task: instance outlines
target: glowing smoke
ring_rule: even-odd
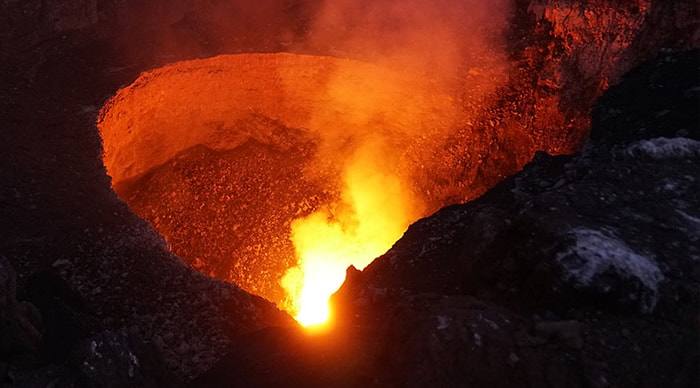
[[[333,74],[325,92],[332,98],[331,106],[338,107],[345,117],[339,121],[353,126],[327,124],[318,126],[323,128],[317,166],[330,159],[339,164],[343,194],[340,201],[294,222],[291,236],[299,261],[298,265],[288,270],[281,283],[289,295],[288,307],[301,323],[308,325],[323,323],[328,319],[328,298],[342,283],[346,268],[351,265],[362,269],[394,243],[412,221],[423,215],[430,206],[422,195],[419,169],[431,169],[437,162],[433,156],[454,129],[462,125],[468,110],[466,106],[492,92],[500,84],[492,79],[482,80],[480,85],[468,85],[466,76],[476,68],[503,68],[504,57],[500,40],[507,21],[508,2],[400,0],[369,1],[342,0],[324,2],[304,47],[329,50],[333,54],[363,59],[404,74],[409,73],[413,79],[425,78],[431,81],[406,84],[388,75],[381,78],[354,78],[342,73]],[[426,127],[420,98],[416,107],[407,105],[400,116],[391,118],[403,124],[395,127],[381,116],[383,104],[401,104],[405,102],[385,100],[384,96],[397,95],[387,90],[412,88],[417,96],[429,99],[437,90],[457,101],[458,112],[443,111],[441,124]],[[465,100],[464,88],[477,87],[478,92],[466,94],[471,101]],[[325,115],[316,119],[327,122],[327,109],[320,109]],[[372,87],[361,87],[370,82]]]

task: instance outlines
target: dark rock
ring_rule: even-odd
[[[29,302],[18,302],[16,292],[16,274],[6,257],[0,256],[0,361],[23,359],[27,362],[37,357],[42,336],[41,331],[41,316],[36,308]]]
[[[57,387],[68,387],[66,388],[78,387],[75,377],[70,369],[66,367],[52,364],[37,368],[30,371],[18,369],[9,371],[4,382],[7,386],[12,386],[34,388]]]
[[[700,281],[697,269],[700,257],[699,217],[698,143],[694,143],[700,122],[697,118],[700,95],[688,95],[686,85],[694,85],[700,62],[696,52],[670,55],[640,67],[599,101],[598,113],[613,106],[621,112],[616,118],[596,119],[593,132],[598,134],[581,155],[552,157],[539,153],[524,170],[473,202],[444,209],[412,225],[394,247],[359,273],[354,272],[333,299],[341,321],[376,345],[383,384],[454,385],[467,381],[475,385],[518,386],[522,384],[564,386],[618,386],[662,384],[675,375],[674,384],[692,384],[695,374],[688,363],[700,359],[700,352],[678,344],[696,344]],[[638,101],[654,105],[656,90],[663,90],[663,116]],[[484,319],[494,322],[506,335],[491,336]],[[388,297],[378,300],[367,297],[379,289]],[[467,296],[476,297],[486,309],[479,311]],[[635,131],[641,127],[664,129],[664,133]],[[521,370],[512,372],[496,372],[491,365]],[[650,77],[654,80],[654,88],[647,87]],[[663,141],[656,136],[674,136]],[[461,344],[452,349],[451,341]],[[518,355],[515,363],[509,354]]]
[[[7,375],[9,367],[9,366],[7,363],[0,361],[0,383],[1,381],[4,385],[7,381]]]
[[[658,60],[648,62],[625,75],[623,82],[607,91],[593,110],[593,124],[590,137],[593,142],[611,144],[628,144],[636,141],[661,137],[670,138],[682,137],[700,140],[700,130],[698,126],[700,115],[697,102],[700,95],[700,79],[697,66],[700,50],[693,50],[681,54],[673,55],[666,53],[661,54]]]
[[[25,294],[39,309],[42,313],[44,321],[44,340],[42,344],[42,354],[45,359],[59,363],[66,359],[73,348],[83,339],[99,328],[99,324],[94,316],[88,309],[84,300],[78,293],[71,289],[70,285],[54,271],[49,270],[36,273],[26,283]]]
[[[558,321],[554,322],[538,322],[535,326],[535,330],[537,334],[546,338],[550,338],[555,337],[573,348],[580,349],[583,345],[582,332],[582,324],[577,321]]]
[[[80,344],[73,353],[71,365],[77,370],[77,380],[79,385],[85,387],[142,387],[173,386],[175,383],[165,368],[163,361],[159,359],[157,351],[137,337],[124,333],[102,332],[87,339]]]
[[[374,360],[371,355],[372,347],[364,348],[365,343],[351,333],[345,332],[314,335],[310,336],[299,329],[290,328],[270,327],[234,340],[234,349],[239,349],[221,358],[214,367],[194,380],[189,386],[196,387],[249,387],[253,386],[268,387],[296,386],[319,387],[337,386],[346,387],[372,385],[374,376],[366,374],[372,369],[367,365]]]
[[[560,311],[578,306],[615,304],[622,309],[652,312],[656,306],[667,278],[683,273],[683,278],[691,280],[698,249],[696,215],[698,185],[696,164],[700,155],[700,143],[688,138],[652,139],[640,144],[637,132],[624,132],[632,141],[625,149],[616,143],[592,143],[585,153],[577,157],[537,155],[524,171],[500,184],[484,196],[468,204],[446,208],[411,226],[402,239],[386,255],[369,266],[361,276],[374,287],[399,287],[419,292],[468,293],[495,300],[515,308],[545,305]],[[656,85],[665,90],[669,100],[678,102],[666,117],[669,122],[657,123],[653,127],[673,129],[692,128],[688,133],[697,132],[697,97],[689,104],[679,84],[691,85],[695,80],[693,70],[697,68],[698,56],[682,53],[674,63],[684,65],[683,69],[667,68],[674,77],[655,77]],[[609,92],[614,96],[640,82],[640,76],[631,78]],[[658,71],[654,64],[646,64],[636,71],[645,74]],[[541,184],[558,180],[567,182],[556,187]],[[639,112],[632,112],[628,117],[646,117]],[[606,96],[601,102],[601,110],[611,98]],[[625,104],[625,97],[614,100],[616,104]],[[677,79],[685,73],[685,84]]]

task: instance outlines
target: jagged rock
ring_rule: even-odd
[[[382,383],[426,385],[452,385],[468,379],[476,383],[515,386],[527,381],[532,385],[633,385],[640,381],[653,385],[674,377],[675,384],[688,384],[697,376],[690,366],[700,355],[686,344],[697,343],[696,318],[699,312],[700,213],[697,141],[699,132],[698,94],[687,92],[697,86],[698,51],[664,56],[638,69],[602,98],[596,112],[606,112],[614,106],[618,116],[594,120],[596,136],[580,155],[553,157],[539,153],[521,173],[503,182],[476,201],[444,209],[412,226],[393,248],[361,272],[354,271],[334,298],[342,322],[373,341],[382,341],[377,354],[398,358],[382,375]],[[514,344],[498,353],[503,365],[526,365],[527,380],[506,373],[492,379],[488,366],[469,369],[480,362],[434,346],[433,327],[413,323],[434,315],[439,333],[452,327],[455,312],[469,305],[454,295],[468,295],[505,310],[509,323],[522,322],[514,327],[491,320],[508,333],[518,333]],[[471,328],[492,308],[487,308],[479,315],[461,319],[462,325]],[[438,315],[432,311],[447,298],[456,302]],[[471,346],[476,350],[487,335],[476,330]],[[432,295],[433,302],[404,308],[425,295]],[[453,365],[449,370],[472,370],[469,376],[450,375],[444,365]],[[624,327],[638,327],[626,337],[619,334]],[[663,90],[663,102],[655,102],[654,91]],[[400,363],[420,353],[424,364],[416,360]],[[644,364],[631,368],[626,366],[633,359]],[[664,132],[636,130],[640,128],[662,128]],[[385,298],[372,298],[380,289]],[[673,335],[665,328],[670,324],[675,327]],[[669,111],[659,115],[658,105]],[[518,362],[514,362],[508,353],[516,354]]]
[[[697,80],[691,71],[697,64],[697,51],[674,56],[672,63],[664,58],[639,69],[625,82],[610,91],[617,106],[628,104],[634,111],[623,117],[634,117],[635,124],[617,125],[611,136],[627,136],[628,148],[619,148],[618,141],[595,140],[601,145],[592,145],[579,157],[551,157],[540,153],[525,170],[469,204],[447,208],[413,225],[391,251],[364,270],[363,276],[375,287],[397,286],[415,291],[473,293],[498,300],[513,307],[539,305],[557,306],[561,309],[613,301],[626,308],[647,312],[653,311],[667,277],[674,273],[689,270],[698,251],[696,217],[698,183],[697,178],[698,143],[692,140],[655,138],[659,133],[644,132],[652,138],[639,144],[641,133],[623,128],[660,127],[671,133],[682,131],[690,136],[698,136],[698,115],[693,102],[699,97],[687,93]],[[656,88],[665,90],[668,122],[661,122],[656,110],[637,111],[638,99],[654,100],[649,93],[639,93],[638,83],[646,84],[651,70]],[[606,95],[597,111],[604,109],[612,98]],[[637,94],[636,98],[626,99],[629,93]],[[593,133],[601,133],[601,129],[594,127]]]

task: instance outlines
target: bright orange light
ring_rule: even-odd
[[[351,265],[361,269],[392,246],[414,218],[415,212],[406,190],[399,178],[382,171],[381,145],[368,145],[357,151],[345,170],[343,200],[331,209],[323,209],[292,223],[292,238],[299,260],[299,265],[288,270],[282,280],[282,285],[289,295],[290,309],[301,324],[307,327],[326,323],[330,317],[329,298],[343,283],[346,269]]]
[[[120,194],[139,215],[150,221],[173,246],[173,251],[201,270],[229,280],[280,305],[307,327],[322,324],[332,318],[328,298],[341,286],[348,266],[361,269],[388,250],[416,218],[465,196],[466,185],[475,179],[477,169],[464,170],[465,166],[475,166],[491,145],[489,133],[472,135],[470,121],[500,83],[486,71],[463,77],[431,71],[389,60],[369,63],[349,59],[279,53],[275,54],[243,54],[180,62],[143,74],[135,83],[119,92],[102,108],[99,124],[104,146],[104,164]],[[217,152],[244,151],[251,143],[270,148],[271,155],[300,147],[298,156],[289,160],[304,178],[292,182],[265,175],[256,180],[246,174],[221,175],[232,178],[224,184],[237,201],[261,204],[240,211],[240,219],[218,219],[228,213],[223,203],[199,204],[217,213],[194,211],[174,216],[170,206],[161,206],[162,196],[131,198],[127,189],[136,180],[148,188],[149,180],[140,180],[146,173],[201,145]],[[173,187],[189,189],[168,191],[172,201],[187,209],[186,201],[199,201],[183,173],[164,176],[175,181]],[[280,198],[290,198],[292,202],[260,201],[256,189],[277,179]],[[205,176],[217,176],[214,166],[201,172]],[[467,152],[452,144],[470,145]],[[275,214],[271,222],[260,217]],[[279,163],[276,159],[260,164]]]

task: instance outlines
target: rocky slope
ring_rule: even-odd
[[[311,145],[303,144],[285,149],[252,140],[230,151],[216,151],[203,146],[197,146],[182,152],[174,159],[118,190],[133,210],[147,220],[167,239],[171,249],[197,270],[215,278],[233,282],[248,291],[272,301],[282,301],[285,295],[279,284],[279,280],[284,271],[294,265],[294,250],[288,236],[292,220],[309,214],[334,194],[323,190],[304,178],[302,165],[309,157]],[[202,206],[191,206],[200,202]]]
[[[349,269],[348,280],[335,299],[342,309],[340,321],[350,321],[382,340],[377,355],[383,362],[384,383],[427,385],[517,385],[591,386],[685,386],[697,382],[698,342],[697,320],[700,303],[700,230],[698,164],[700,156],[700,117],[698,113],[698,51],[677,55],[664,55],[629,74],[621,84],[611,89],[599,102],[593,114],[592,139],[580,155],[553,157],[541,153],[520,173],[502,183],[477,200],[464,205],[449,207],[413,225],[392,249],[359,274]]]

